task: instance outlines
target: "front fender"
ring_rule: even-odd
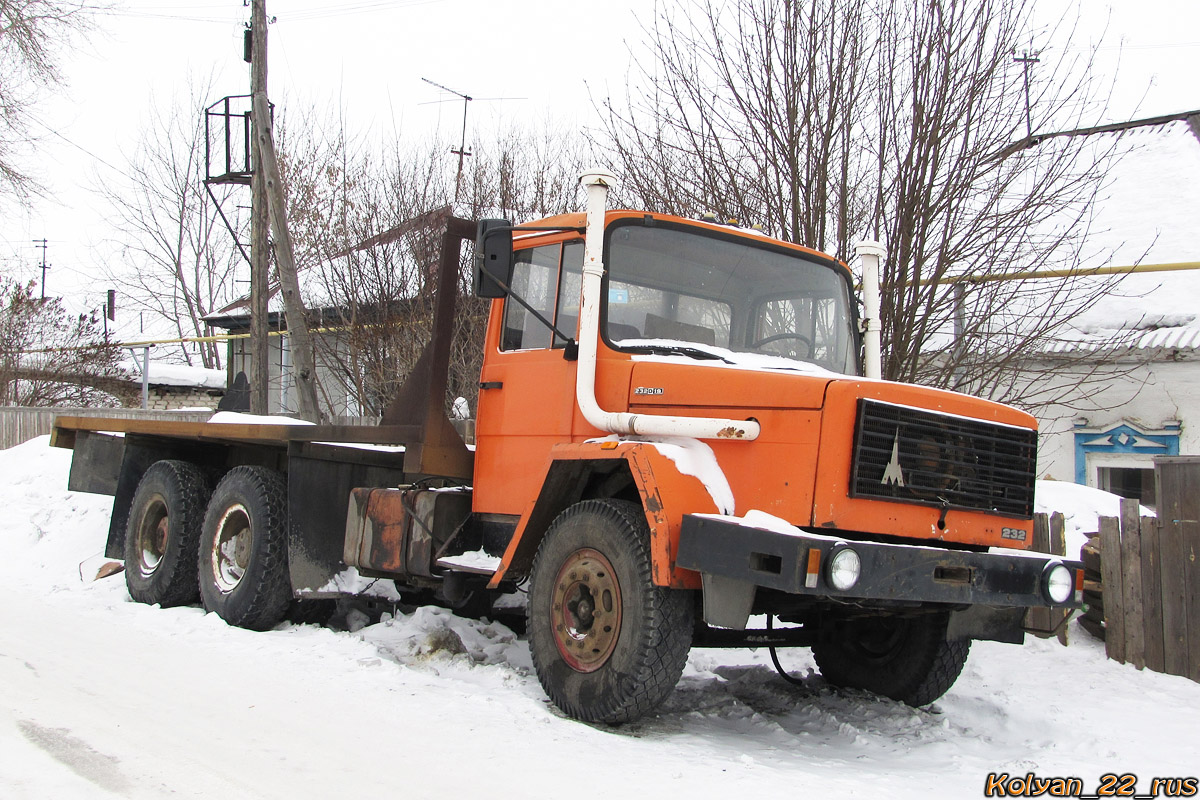
[[[710,448],[694,440],[677,439],[665,442],[608,439],[553,447],[548,458],[539,494],[526,508],[490,585],[496,588],[504,579],[517,580],[528,574],[539,543],[557,515],[578,501],[604,496],[588,493],[594,475],[625,468],[638,494],[650,532],[653,581],[656,585],[692,589],[700,588],[699,573],[676,567],[680,527],[685,513],[732,513],[733,498]]]

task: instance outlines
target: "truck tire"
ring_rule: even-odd
[[[253,630],[268,630],[283,620],[292,600],[287,555],[287,488],[285,478],[278,471],[256,466],[239,466],[229,471],[216,486],[205,514],[198,561],[200,593],[204,608],[217,614],[229,624]]]
[[[915,707],[927,705],[942,696],[953,684],[961,672],[969,652],[970,640],[946,640],[945,635],[948,617],[939,614],[911,617],[883,616],[851,621],[839,629],[839,635],[833,640],[819,642],[813,646],[813,657],[823,677],[832,685],[861,689],[891,698]]]
[[[540,682],[550,699],[567,715],[585,722],[623,723],[637,719],[659,706],[678,682],[690,647],[693,619],[692,592],[655,586],[652,582],[649,531],[640,505],[616,500],[588,500],[572,506],[557,516],[538,549],[529,579],[528,634],[533,662]]]
[[[199,598],[197,571],[197,554],[202,522],[211,487],[204,473],[194,464],[176,460],[161,460],[151,465],[140,480],[130,506],[124,546],[126,584],[130,595],[137,602],[168,607],[195,603]]]

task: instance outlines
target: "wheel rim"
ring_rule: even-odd
[[[594,672],[605,664],[615,648],[620,632],[622,608],[620,588],[611,564],[604,555],[594,549],[587,548],[576,551],[566,558],[556,577],[551,604],[551,617],[555,642],[564,661],[574,670],[584,673]]]
[[[169,515],[165,500],[161,495],[155,495],[147,505],[137,530],[138,570],[144,576],[149,576],[157,570],[166,552],[169,535]]]
[[[249,565],[252,540],[252,531],[249,516],[245,507],[240,504],[234,504],[225,510],[217,526],[212,549],[212,560],[213,574],[216,586],[223,593],[229,593],[239,585]]]

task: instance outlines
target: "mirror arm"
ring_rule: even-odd
[[[510,287],[498,278],[489,278],[504,291],[505,295],[516,301],[539,321],[547,327],[555,334],[565,340],[568,354],[577,352],[577,345],[573,337],[564,333],[518,294],[512,291]],[[567,357],[567,360],[576,360],[572,357]]]

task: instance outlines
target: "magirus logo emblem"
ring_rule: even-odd
[[[905,487],[904,478],[901,466],[899,460],[899,430],[897,429],[895,436],[890,460],[885,469],[880,483],[884,485],[894,485],[900,487]]]

